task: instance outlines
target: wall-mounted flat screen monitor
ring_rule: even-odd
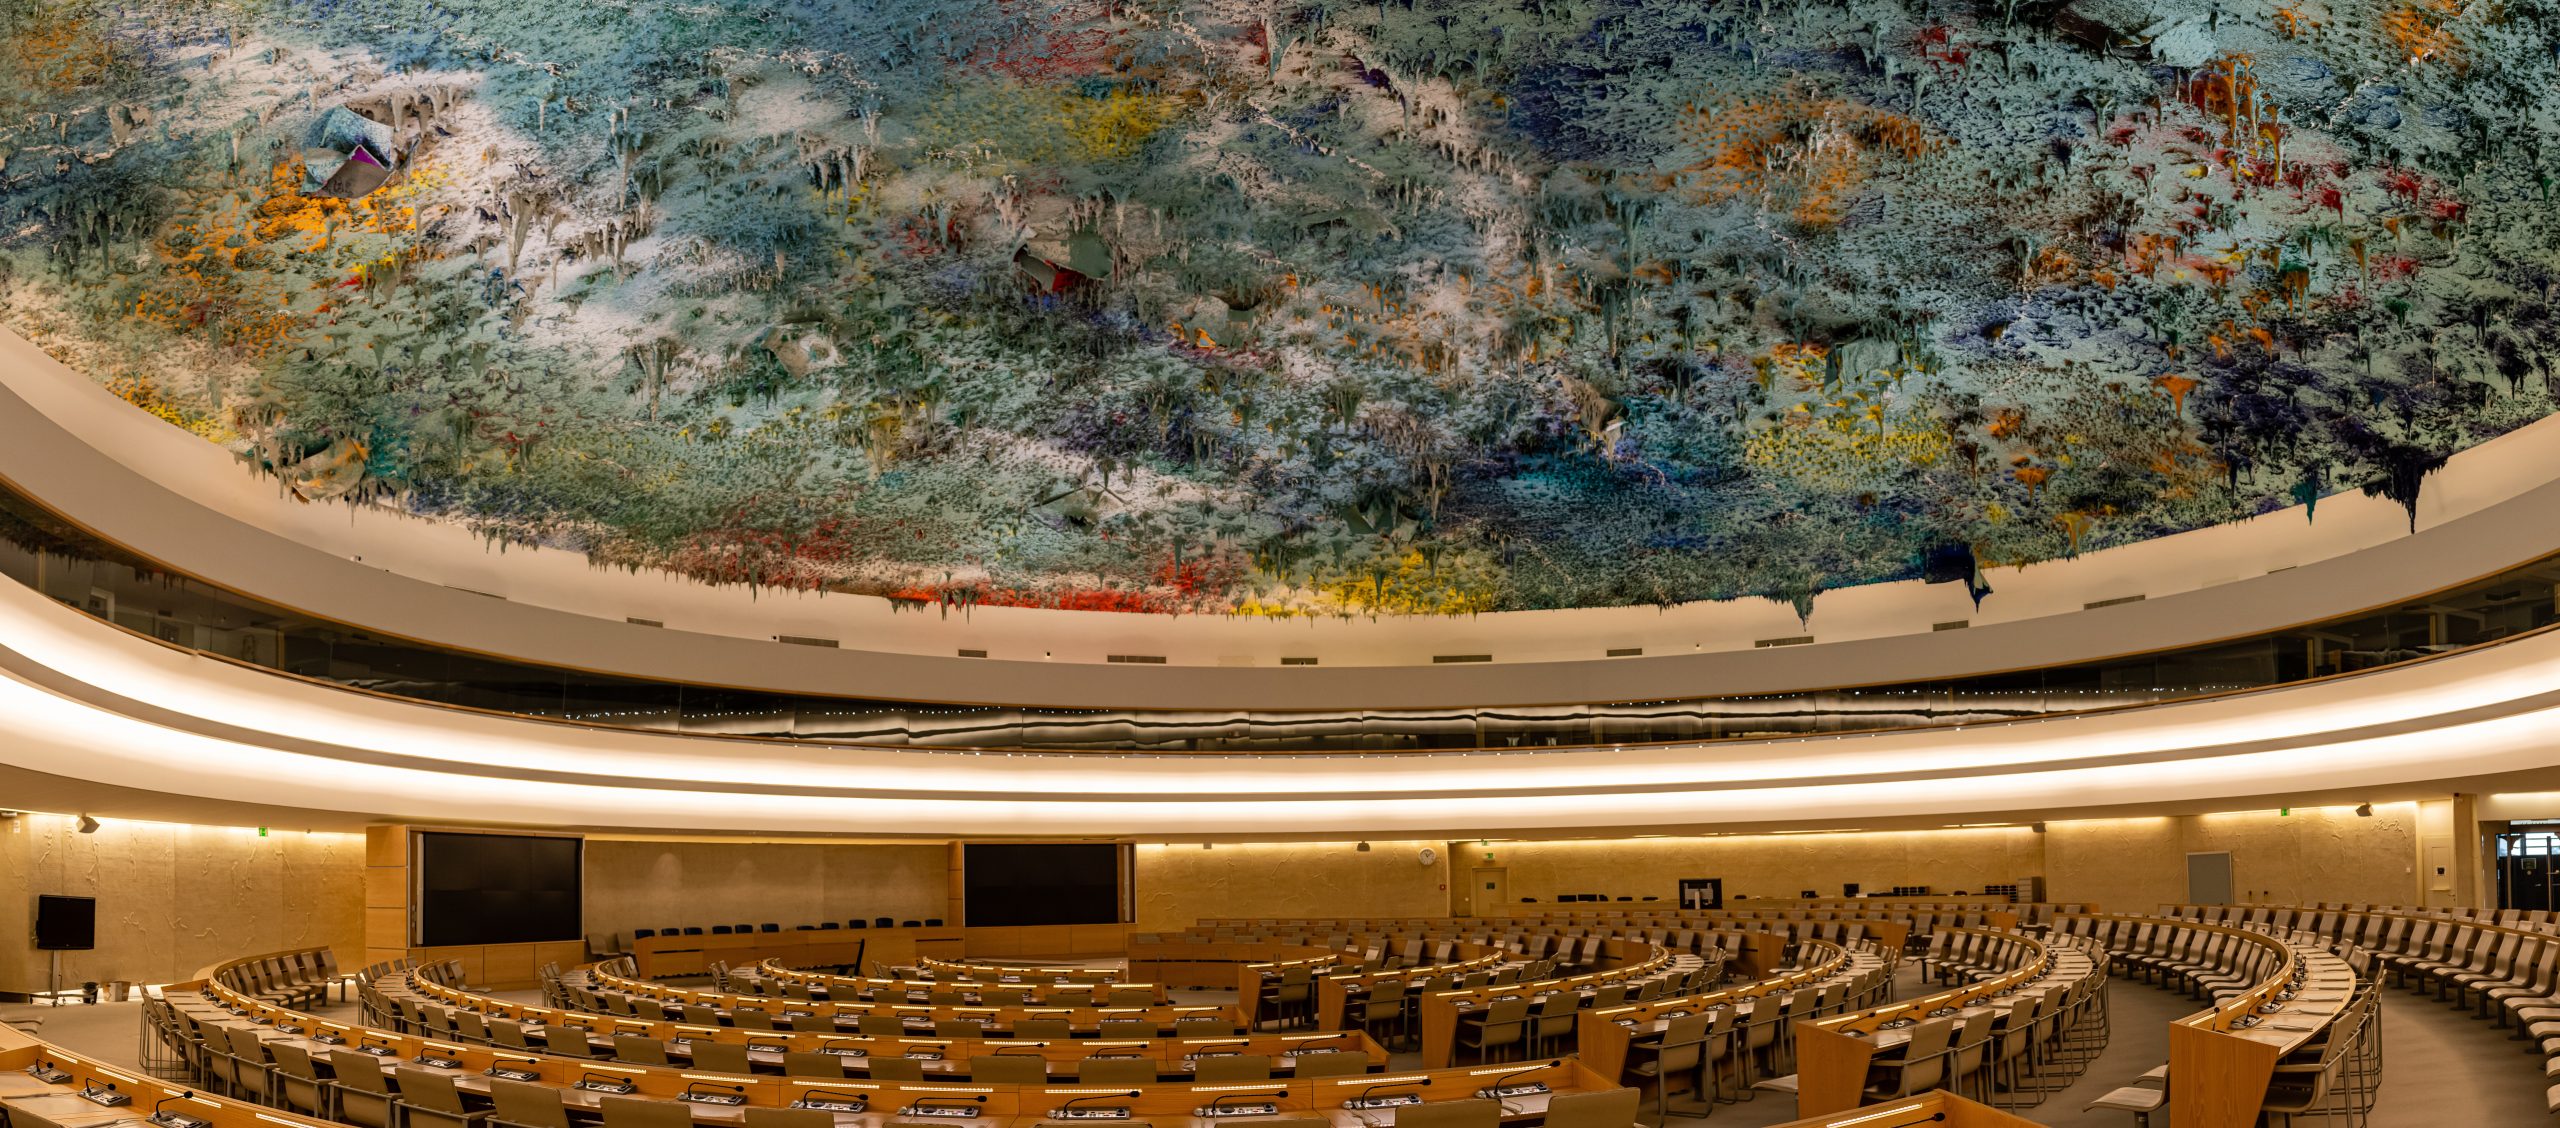
[[[95,899],[88,897],[39,894],[35,922],[35,945],[38,950],[90,950],[95,948]]]
[[[414,943],[425,947],[582,940],[582,840],[574,837],[417,832],[412,857],[415,892]]]
[[[965,924],[983,926],[1117,923],[1121,921],[1124,851],[1120,845],[1109,843],[968,843],[963,848]]]

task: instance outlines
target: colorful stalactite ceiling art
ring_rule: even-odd
[[[2560,8],[2511,0],[1848,0],[1387,0],[792,0],[565,4],[486,0],[0,0],[0,320],[149,411],[234,450],[305,497],[392,505],[619,566],[671,568],[706,581],[875,593],[908,602],[1180,613],[1423,614],[1770,597],[1808,607],[1821,589],[2045,560],[2232,519],[2303,520],[2321,496],[2360,488],[2410,503],[2445,456],[2551,412]]]

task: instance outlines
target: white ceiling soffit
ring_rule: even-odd
[[[589,728],[463,712],[330,688],[162,646],[10,585],[0,585],[0,764],[116,788],[414,820],[777,833],[1178,835],[1460,833],[1741,822],[1852,825],[1862,819],[2203,800],[2524,772],[2560,764],[2560,633],[2539,634],[2397,669],[2230,697],[2047,720],[1852,736],[1633,748],[1368,756],[1188,756],[952,753],[729,739]]]

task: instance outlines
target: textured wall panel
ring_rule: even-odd
[[[1857,883],[1867,892],[1903,885],[1927,886],[1938,892],[1971,891],[2044,873],[2044,854],[2031,830],[2021,827],[1965,830],[1539,842],[1497,842],[1487,846],[1459,843],[1456,864],[1461,875],[1486,865],[1505,869],[1510,898],[1535,897],[1544,905],[1563,892],[1674,899],[1681,878],[1722,878],[1727,898],[1793,898],[1810,889],[1825,897],[1839,897],[1842,883]]]
[[[261,839],[253,829],[108,820],[96,835],[78,835],[74,819],[30,814],[0,826],[0,870],[17,896],[0,897],[0,935],[28,936],[34,894],[47,893],[97,897],[97,949],[63,954],[66,984],[88,980],[173,981],[227,958],[307,945],[329,945],[349,964],[362,956],[362,836],[279,831]],[[42,990],[47,976],[47,956],[24,945],[0,945],[0,990]]]

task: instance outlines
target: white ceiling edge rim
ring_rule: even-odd
[[[976,827],[1007,836],[1453,833],[1731,822],[1839,822],[2142,802],[2179,802],[2537,771],[2560,764],[2560,704],[2537,699],[2560,680],[2560,634],[2546,634],[2373,674],[2237,696],[2056,720],[1807,740],[1490,755],[1301,758],[982,755],[771,744],[655,733],[594,731],[373,698],[187,655],[89,620],[21,591],[0,593],[0,639],[43,671],[181,711],[218,699],[234,707],[144,719],[95,706],[11,672],[0,678],[0,707],[14,738],[0,762],[104,786],[401,820],[747,832],[948,835]],[[1506,766],[1551,789],[1535,797],[1458,794]],[[869,795],[795,793],[808,784],[855,777],[881,786]],[[511,769],[568,767],[611,784],[497,774]],[[396,764],[306,751],[320,746],[394,753]],[[191,720],[226,724],[259,720],[227,737],[195,732]],[[697,787],[705,765],[727,768],[721,792]],[[1772,754],[1783,755],[1790,777],[1753,777]]]
[[[459,649],[645,678],[906,701],[986,700],[974,687],[1004,685],[1003,705],[1155,709],[1457,708],[1754,694],[1960,676],[2175,648],[2316,621],[2474,579],[2552,550],[2530,531],[2560,526],[2560,461],[2539,455],[2560,440],[2560,416],[2459,454],[2426,484],[2414,537],[2398,503],[2348,494],[2322,500],[2316,522],[2295,510],[1991,575],[1995,592],[1977,613],[1960,584],[1893,583],[1843,589],[1821,595],[1809,627],[1771,600],[1411,619],[1275,621],[984,608],[965,615],[894,614],[883,599],[721,589],[662,574],[592,568],[577,554],[515,548],[500,554],[460,527],[361,507],[298,504],[215,446],[141,412],[0,329],[0,475],[121,544],[211,581],[324,617]],[[834,638],[839,650],[780,644],[778,633]],[[1324,666],[1279,668],[1280,656],[1325,651]],[[1104,659],[1129,652],[1166,657],[1166,664],[1114,665]],[[1815,644],[1758,649],[1754,643],[1808,632]],[[1492,663],[1430,664],[1448,653],[1493,655]],[[2131,595],[2146,601],[2086,610],[2085,604]],[[1604,659],[1623,643],[1648,656]],[[961,647],[987,650],[991,659],[958,658]]]

